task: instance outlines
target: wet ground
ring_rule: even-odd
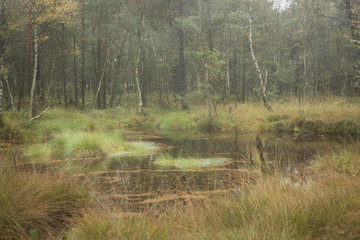
[[[205,199],[212,195],[227,192],[239,193],[246,184],[256,181],[261,175],[259,168],[254,167],[253,163],[258,153],[255,147],[256,135],[244,135],[237,133],[207,135],[197,135],[159,132],[151,135],[129,130],[123,132],[125,139],[132,144],[142,147],[144,151],[136,153],[129,152],[114,154],[103,158],[54,160],[49,163],[25,163],[26,168],[38,171],[62,169],[68,174],[84,179],[89,179],[103,192],[113,200],[115,204],[125,211],[139,211],[145,208],[156,205],[161,206],[172,204],[183,204],[194,199]],[[345,142],[342,137],[334,137],[330,138],[323,135],[315,135],[298,137],[285,135],[284,136],[264,135],[260,137],[262,141],[266,163],[270,168],[302,176],[304,168],[315,155]],[[159,158],[172,158],[176,161],[198,161],[197,165],[174,164],[165,166],[158,163]],[[6,145],[1,148],[6,149]]]

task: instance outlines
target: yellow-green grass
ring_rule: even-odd
[[[20,112],[12,112],[8,111],[3,113],[2,123],[0,126],[0,140],[2,139],[8,141],[19,142],[23,142],[29,140],[33,134],[33,132],[31,128],[31,124],[29,122],[27,118],[27,113],[22,111]]]
[[[348,176],[356,177],[360,177],[360,144],[357,142],[353,143],[349,143],[345,144],[345,147],[336,147],[330,151],[317,157],[316,161],[312,162],[312,168],[317,171],[334,173],[333,172],[341,174]]]
[[[55,134],[68,130],[98,131],[110,128],[114,128],[118,127],[117,115],[110,115],[107,111],[91,110],[93,111],[84,112],[77,110],[67,110],[56,108],[50,110],[45,114],[43,118],[34,123],[34,127],[39,137],[44,138],[49,138],[54,137]]]
[[[308,102],[304,102],[299,106],[298,102],[294,99],[290,99],[273,103],[273,112],[268,112],[261,102],[255,102],[243,104],[229,104],[225,105],[219,104],[217,107],[217,117],[215,114],[209,121],[207,107],[205,103],[201,105],[190,105],[190,111],[181,111],[177,109],[167,109],[149,108],[147,112],[148,116],[142,118],[134,114],[134,122],[131,116],[127,116],[127,120],[132,122],[131,127],[138,127],[142,128],[155,127],[165,130],[177,130],[197,132],[198,131],[234,131],[234,128],[242,132],[277,131],[285,131],[289,132],[298,131],[300,132],[309,131],[329,133],[360,134],[360,109],[357,101],[349,99],[345,102],[341,99],[336,97],[326,100],[316,100],[312,103]],[[146,122],[150,119],[155,122],[155,126]]]
[[[360,134],[360,111],[358,98],[350,99],[332,97],[320,100],[315,98],[313,102],[305,101],[299,105],[296,99],[292,98],[272,102],[273,112],[268,112],[260,101],[241,104],[218,104],[217,113],[212,119],[208,119],[208,112],[206,102],[202,101],[190,105],[190,111],[182,111],[177,107],[163,108],[156,106],[145,108],[143,114],[137,115],[135,109],[125,109],[121,107],[116,107],[111,109],[82,111],[73,109],[52,108],[41,118],[29,123],[25,112],[17,113],[5,112],[4,117],[5,126],[0,130],[0,134],[3,139],[20,139],[24,140],[40,138],[51,138],[55,135],[66,130],[75,130],[94,131],[124,127],[137,128],[150,131],[156,129],[193,132],[206,131],[231,131],[250,132],[269,131],[304,132],[309,131],[329,133]]]
[[[54,238],[62,233],[69,226],[71,218],[81,215],[83,210],[91,206],[95,203],[95,193],[89,185],[67,176],[52,176],[45,174],[40,174],[9,170],[7,171],[1,171],[0,178],[0,239],[30,239],[30,235],[37,235],[42,239]]]
[[[26,146],[24,150],[24,154],[29,160],[44,161],[48,161],[52,159],[53,158],[54,148],[52,145],[52,144],[47,143],[44,143],[40,144],[35,144]]]
[[[57,155],[62,157],[69,158],[75,158],[94,157],[103,156],[118,152],[127,151],[130,147],[124,141],[120,133],[91,132],[77,131],[66,131],[55,135],[53,142],[54,149]]]
[[[229,159],[223,158],[210,158],[188,157],[180,157],[176,158],[168,154],[161,154],[155,158],[154,164],[162,168],[171,168],[188,169],[209,168],[216,167],[222,165],[228,161],[229,161]]]
[[[135,146],[125,143],[120,133],[98,132],[76,131],[67,130],[63,132],[56,134],[52,140],[48,143],[33,144],[25,147],[24,153],[28,158],[29,160],[40,161],[50,161],[55,158],[82,158],[101,157],[106,155],[128,151],[133,151],[137,148]]]

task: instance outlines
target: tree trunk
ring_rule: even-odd
[[[103,69],[101,76],[99,80],[99,82],[97,90],[93,100],[93,109],[95,108],[96,100],[97,99],[98,99],[100,95],[99,94],[103,84],[102,84],[105,74],[106,70],[107,60],[108,56],[106,54],[104,62]]]
[[[85,29],[84,16],[84,12],[85,4],[84,0],[82,0],[81,15],[81,24],[82,28],[81,39],[81,91],[82,105],[84,108],[85,104],[85,80],[84,75],[85,77]]]
[[[139,46],[138,49],[138,54],[136,58],[135,59],[135,75],[136,85],[138,93],[138,102],[137,113],[140,114],[142,113],[143,102],[142,99],[142,94],[140,86],[139,73],[139,64],[141,52],[141,46]]]
[[[229,59],[228,54],[225,54],[226,66],[226,95],[229,96],[230,96],[230,74]]]
[[[29,116],[30,120],[32,118],[35,111],[34,106],[34,94],[36,83],[37,72],[38,64],[38,45],[37,34],[37,30],[38,29],[34,28],[34,66],[32,83],[30,95],[29,112]]]
[[[31,79],[31,49],[32,35],[31,37],[32,32],[32,28],[33,28],[32,24],[32,20],[29,16],[29,18],[27,26],[27,39],[26,54],[26,58],[27,62],[26,67],[26,71],[25,75],[27,90],[29,94],[30,89]]]
[[[243,55],[243,63],[242,80],[242,103],[245,103],[246,93],[245,94],[246,86],[246,60],[245,62],[246,56],[246,36],[244,33],[244,38]]]
[[[118,87],[118,79],[114,79],[112,85],[111,90],[111,94],[110,101],[109,103],[112,108],[115,99],[116,91]],[[125,45],[125,44],[127,40],[127,35],[126,35],[122,43],[122,45],[119,52],[121,53],[118,60],[117,65],[118,69],[121,66],[123,57],[123,52]],[[124,70],[126,71],[127,67],[128,61],[126,61]]]
[[[46,96],[45,103],[46,101],[46,106],[48,106],[50,94],[51,89],[53,80],[53,75],[55,67],[55,61],[52,56],[52,53],[51,55],[51,64],[50,73],[49,80],[49,84]]]
[[[77,77],[77,65],[76,48],[76,38],[74,33],[73,36],[73,55],[74,61],[73,59],[74,63],[74,90],[75,106],[79,105],[78,104],[78,94]]]
[[[66,80],[65,63],[65,52],[64,48],[65,48],[64,36],[62,34],[62,43],[61,52],[62,68],[63,88],[64,94],[65,108],[69,107],[68,106],[67,97],[66,84]]]
[[[250,6],[249,25],[249,38],[251,55],[255,66],[259,77],[259,81],[261,89],[262,99],[265,106],[271,113],[273,110],[272,108],[267,101],[266,92],[266,86],[264,83],[263,79],[262,74],[255,56],[253,48],[252,31],[252,21],[251,10],[251,6]],[[251,4],[252,4],[252,0],[251,0]]]
[[[3,86],[4,73],[5,57],[5,44],[2,33],[0,36],[0,128],[1,128],[3,123],[2,120],[2,104]],[[1,20],[0,18],[1,29],[3,29],[5,24],[5,0],[2,0],[1,8],[2,6],[1,13]]]
[[[103,94],[102,95],[102,108],[105,109],[106,109],[106,82],[107,78],[106,67],[104,67],[103,74],[104,75],[103,78],[102,90]],[[105,59],[104,63],[106,66],[107,59],[106,61],[107,55],[107,41],[106,36],[105,38],[104,49],[104,53]],[[107,34],[106,33],[106,29],[105,31],[105,37]]]
[[[137,113],[140,114],[142,113],[143,104],[141,88],[140,87],[139,68],[140,59],[142,52],[141,52],[144,39],[143,31],[145,23],[145,14],[142,14],[141,18],[141,24],[138,29],[138,40],[139,38],[138,52],[137,56],[135,58],[135,77],[136,85],[138,93],[138,102]]]
[[[101,73],[101,29],[102,11],[102,7],[100,10],[100,13],[97,25],[97,36],[98,34],[97,41],[97,69],[99,76]],[[97,98],[98,108],[101,109],[102,107],[102,101],[101,94],[98,94]],[[101,86],[100,81],[100,79],[98,79],[99,83],[99,86]]]
[[[0,87],[0,128],[2,124],[2,103],[3,87],[3,75],[1,72]],[[3,56],[1,56],[1,69],[0,69],[2,72],[3,68]]]
[[[297,46],[297,54],[296,67],[295,84],[295,96],[299,97],[298,98],[298,103],[300,107],[301,101],[301,65],[300,56],[301,38]]]
[[[142,63],[141,69],[142,83],[142,94],[143,106],[146,107],[147,105],[147,76],[146,69],[147,71],[145,64],[145,57],[144,44],[143,42],[141,46],[142,50],[142,59],[141,63]]]
[[[177,87],[176,92],[180,97],[180,101],[182,106],[182,110],[189,110],[189,107],[185,99],[186,95],[186,84],[185,65],[184,44],[184,33],[182,27],[179,27],[178,31],[179,45],[178,53],[179,55],[179,60],[177,82]],[[178,17],[181,18],[183,13],[183,0],[179,0],[178,7]]]
[[[208,118],[210,122],[212,119],[212,104],[211,95],[210,86],[209,73],[209,69],[207,60],[206,58],[205,67],[205,78],[206,88],[206,92],[208,103]]]
[[[7,86],[8,91],[9,93],[11,106],[14,112],[16,112],[16,108],[15,108],[13,95],[12,95],[9,83],[7,76],[3,76],[3,78]]]

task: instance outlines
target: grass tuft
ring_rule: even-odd
[[[60,233],[68,226],[70,218],[81,214],[82,210],[91,205],[92,200],[91,193],[91,188],[85,184],[70,178],[56,177],[52,177],[48,175],[34,174],[23,172],[18,172],[10,171],[8,172],[2,172],[0,176],[0,238],[4,238],[29,239],[31,233],[37,232],[42,236],[55,236]]]
[[[126,150],[127,146],[124,142],[123,137],[119,134],[114,134],[108,133],[73,131],[66,131],[57,135],[56,135],[53,142],[56,150],[59,155],[66,158],[78,158],[93,157],[104,156],[113,153],[120,152]]]

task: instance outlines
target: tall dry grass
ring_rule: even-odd
[[[19,239],[29,239],[32,234],[36,233],[43,239],[54,238],[58,236],[69,227],[70,219],[80,216],[84,210],[95,204],[94,193],[95,193],[90,185],[84,182],[64,176],[52,176],[49,174],[33,173],[5,168],[7,169],[0,169],[0,238]]]

